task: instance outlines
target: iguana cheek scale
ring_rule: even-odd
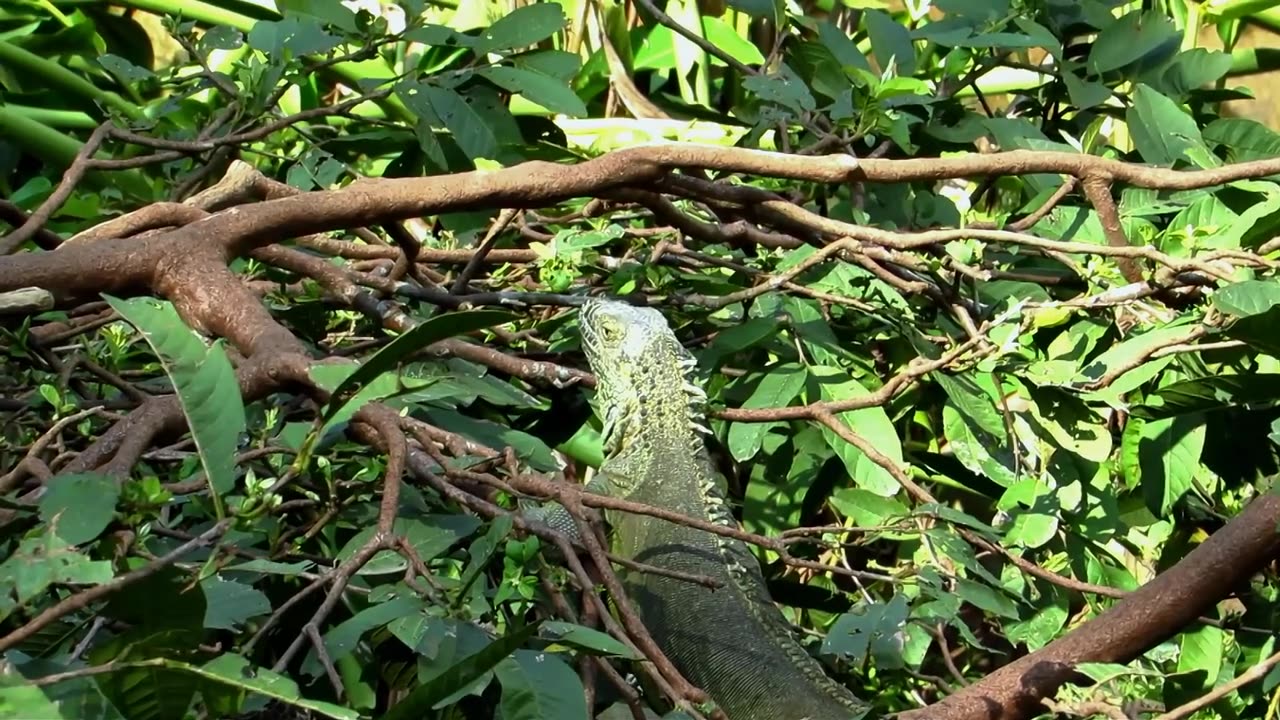
[[[742,542],[646,516],[610,511],[616,553],[650,565],[716,579],[723,585],[715,590],[673,578],[637,572],[623,573],[624,584],[652,638],[690,682],[707,692],[731,720],[854,720],[866,716],[867,706],[829,676],[795,640],[783,616],[769,596],[757,561]],[[605,462],[586,489],[734,526],[718,477],[699,434],[708,432],[704,424],[704,392],[690,381],[695,360],[681,345],[658,310],[592,298],[583,305],[580,320],[584,350],[597,380],[597,396],[604,425]],[[556,527],[576,535],[576,528],[562,507],[537,514]]]

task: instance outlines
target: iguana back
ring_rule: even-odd
[[[742,542],[646,516],[610,513],[617,553],[656,566],[714,578],[723,584],[716,590],[668,577],[630,572],[623,578],[645,624],[661,648],[691,682],[707,691],[732,720],[850,720],[864,716],[867,706],[826,675],[819,664],[796,641],[782,615],[769,596],[756,559]],[[701,390],[689,381],[694,362],[657,310],[592,299],[584,305],[581,316],[583,345],[598,382],[597,393],[605,426],[606,459],[594,484],[609,494],[733,526],[720,481],[699,434],[705,432]]]

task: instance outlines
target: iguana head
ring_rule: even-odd
[[[592,298],[583,303],[580,319],[583,349],[597,380],[597,394],[602,406],[606,440],[611,446],[622,442],[624,436],[652,423],[675,425],[667,429],[682,431],[691,426],[697,428],[700,422],[700,403],[706,396],[689,379],[695,364],[694,358],[678,341],[663,315],[655,309],[630,305],[622,302]]]

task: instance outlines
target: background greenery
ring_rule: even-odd
[[[282,243],[345,273],[353,292],[341,297],[316,274],[250,254],[231,266],[314,356],[361,360],[312,365],[310,379],[335,399],[288,390],[242,404],[234,373],[245,349],[201,340],[167,303],[116,291],[104,269],[100,295],[3,324],[0,591],[0,716],[51,718],[378,717],[584,718],[588,693],[611,718],[627,711],[585,658],[604,657],[624,675],[636,670],[637,649],[586,613],[559,560],[505,517],[465,510],[439,486],[405,479],[391,546],[374,538],[389,458],[345,431],[365,401],[380,399],[419,422],[439,478],[512,508],[511,483],[525,472],[579,476],[600,457],[588,375],[547,383],[546,367],[583,368],[573,307],[589,289],[658,304],[696,357],[715,417],[715,448],[746,530],[766,537],[821,540],[758,549],[775,597],[834,674],[886,713],[921,706],[1064,634],[1180,559],[1267,488],[1280,436],[1276,261],[1280,187],[1269,172],[1191,191],[1115,185],[1117,228],[1074,179],[1011,165],[995,172],[899,182],[813,183],[735,176],[824,217],[905,237],[936,228],[1008,229],[1058,243],[1042,253],[997,235],[956,235],[853,257],[818,250],[825,240],[670,184],[651,188],[721,234],[717,242],[654,214],[652,203],[605,193],[534,211],[503,212],[503,203],[406,222],[395,234],[314,236]],[[890,159],[1054,150],[1186,170],[1275,157],[1280,136],[1260,121],[1223,115],[1223,103],[1250,96],[1232,77],[1268,69],[1271,53],[1235,47],[1244,28],[1277,24],[1274,2],[950,1],[899,6],[872,2],[417,2],[341,4],[335,1],[17,0],[0,9],[0,210],[15,229],[44,207],[50,234],[15,231],[0,246],[17,258],[140,208],[187,200],[243,161],[292,192],[342,187],[361,177],[417,177],[543,160],[578,161],[654,139]],[[1098,685],[1063,689],[1058,710],[1079,716],[1141,717],[1202,696],[1274,654],[1278,582],[1269,569],[1199,622],[1129,664],[1084,667]],[[130,461],[65,472],[76,458],[170,392],[179,396],[190,434],[146,436]],[[1262,677],[1191,715],[1202,719],[1275,717],[1280,673],[1267,664]],[[928,502],[812,410],[824,401],[856,409],[831,414],[934,498]],[[1114,251],[1116,237],[1152,251],[1137,259]],[[468,336],[481,353],[438,344]],[[1034,577],[1006,556],[1057,574]],[[418,264],[396,261],[419,241]],[[660,713],[671,699],[643,689]]]

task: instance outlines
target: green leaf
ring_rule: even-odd
[[[764,64],[764,58],[758,47],[725,21],[705,13],[702,17],[703,35],[707,40],[731,57],[746,65]],[[718,58],[713,58],[713,62],[718,65],[724,65],[723,61]]]
[[[380,720],[417,720],[425,715],[439,701],[484,675],[538,632],[539,623],[535,622],[499,638],[481,650],[465,658],[429,681],[417,687],[405,698],[381,716]]]
[[[556,472],[562,469],[560,463],[546,444],[532,435],[492,421],[474,418],[441,408],[429,408],[423,412],[430,422],[500,452],[507,447],[512,447],[520,458],[534,469],[543,472]]]
[[[832,626],[822,644],[822,653],[828,655],[841,655],[856,668],[869,659],[878,668],[895,669],[903,667],[902,648],[902,636],[910,610],[905,597],[899,593],[886,603],[874,603],[862,606],[855,612],[842,614]]]
[[[355,710],[324,702],[304,698],[294,680],[266,668],[252,666],[246,657],[230,653],[225,653],[198,667],[186,666],[204,679],[265,697],[287,705],[339,720],[357,720],[359,713]]]
[[[1131,407],[1132,417],[1151,420],[1169,418],[1185,414],[1205,412],[1245,404],[1261,404],[1273,403],[1280,399],[1280,373],[1259,373],[1243,375],[1218,375],[1172,383],[1154,391],[1147,396],[1144,403]]]
[[[992,435],[979,430],[952,402],[942,407],[943,435],[956,459],[973,472],[984,476],[1005,487],[1013,485],[1019,478],[1014,468],[1015,458],[1009,449],[1007,433]]]
[[[481,523],[477,518],[467,515],[428,515],[414,518],[398,517],[393,526],[394,534],[406,540],[424,562],[430,561],[475,531]],[[404,556],[393,550],[382,550],[376,554],[358,571],[358,575],[377,575],[403,572],[409,562]],[[351,557],[370,540],[377,531],[377,526],[369,526],[350,539],[337,554],[335,559],[343,563]]]
[[[834,492],[829,501],[833,507],[860,527],[872,527],[899,522],[911,514],[906,505],[891,497],[884,497],[860,488],[840,488]]]
[[[903,463],[902,444],[893,425],[882,406],[875,406],[838,413],[836,417],[880,453],[901,469]],[[894,496],[901,488],[889,471],[877,464],[852,445],[840,438],[834,431],[823,426],[822,431],[828,443],[844,463],[854,484],[884,497]],[[870,393],[856,380],[839,368],[815,365],[809,368],[809,374],[818,384],[820,396],[825,401],[843,401],[865,396]]]
[[[576,93],[562,80],[535,71],[499,66],[491,66],[478,71],[480,75],[507,91],[518,94],[550,111],[576,117],[588,116],[588,109]]]
[[[559,3],[536,3],[517,8],[499,19],[483,31],[475,42],[474,49],[477,56],[481,58],[490,53],[500,53],[536,44],[546,39],[563,28],[568,21]]]
[[[1148,509],[1158,518],[1169,517],[1172,507],[1193,485],[1204,444],[1206,430],[1201,416],[1197,414],[1150,421],[1131,418],[1122,438],[1128,460],[1125,465],[1125,473],[1131,486],[1140,486]]]
[[[749,409],[780,407],[787,407],[804,386],[806,374],[800,365],[789,364],[774,368],[768,371],[741,407]],[[727,444],[733,457],[740,462],[747,461],[759,452],[764,437],[771,429],[783,424],[778,422],[760,423],[735,422],[730,425],[727,440]]]
[[[170,720],[184,717],[198,688],[197,678],[188,673],[177,671],[167,667],[143,665],[119,668],[115,672],[96,676],[99,687],[112,704],[131,720]]]
[[[556,621],[547,621],[542,624],[542,637],[563,644],[590,651],[597,655],[614,656],[637,660],[642,657],[620,641],[609,635],[598,630],[571,623]]]
[[[205,628],[233,630],[251,618],[269,614],[272,610],[271,604],[266,595],[249,585],[214,576],[204,579],[201,583],[201,587],[206,599],[206,606],[203,624]]]
[[[500,149],[495,125],[496,117],[488,118],[480,112],[472,95],[464,96],[452,89],[437,86],[427,82],[412,83],[407,81],[399,84],[399,94],[410,109],[425,122],[448,129],[458,146],[471,160],[496,158]],[[540,4],[527,7],[541,7],[545,4]]]
[[[1051,604],[1041,608],[1026,620],[1016,620],[1003,624],[1009,642],[1026,644],[1029,651],[1034,651],[1046,645],[1056,638],[1065,625],[1069,616],[1070,607],[1062,593],[1055,592],[1050,595]]]
[[[1104,27],[1091,45],[1088,60],[1089,67],[1094,74],[1102,74],[1131,67],[1135,65],[1150,66],[1167,57],[1171,51],[1176,51],[1180,40],[1180,34],[1169,17],[1158,11],[1144,12],[1131,12]]]
[[[1007,618],[1014,619],[1018,618],[1017,606],[1011,599],[1002,592],[984,584],[958,577],[955,581],[955,592],[962,600],[988,612]]]
[[[1145,162],[1162,166],[1171,166],[1180,160],[1195,160],[1208,155],[1195,120],[1171,100],[1144,84],[1138,84],[1133,96],[1133,106],[1126,111],[1126,120],[1135,146]]]
[[[569,720],[586,720],[589,716],[582,685],[576,673],[559,658],[549,653],[529,650],[517,650],[513,655],[497,664],[494,669],[502,688],[500,711],[504,720],[545,720],[551,718]]]
[[[1280,281],[1269,279],[1238,282],[1219,289],[1213,296],[1213,304],[1222,312],[1237,317],[1246,317],[1261,314],[1280,304]]]
[[[459,582],[459,589],[456,602],[461,603],[466,595],[467,591],[482,574],[501,543],[509,537],[513,526],[512,515],[501,515],[490,520],[489,527],[484,536],[472,542],[468,550],[470,560]]]
[[[200,585],[193,584],[191,575],[175,567],[169,566],[124,587],[114,592],[100,614],[133,625],[135,630],[150,632],[158,636],[163,631],[172,631],[173,643],[188,638],[195,639],[201,637],[207,606],[207,600]],[[163,642],[171,642],[168,637]]]
[[[173,385],[191,430],[219,516],[223,515],[219,498],[234,487],[236,475],[235,462],[240,436],[246,429],[245,413],[237,378],[220,340],[207,347],[182,321],[171,303],[143,297],[124,300],[104,295],[108,303],[126,320],[137,327],[161,361]]]
[[[46,528],[45,532],[23,539],[13,553],[0,564],[0,620],[4,620],[16,609],[29,603],[55,583],[62,584],[95,585],[110,581],[113,577],[112,563],[108,561],[95,561],[76,550],[67,542]]]
[[[1001,436],[1007,433],[1001,411],[996,407],[993,398],[971,378],[963,375],[954,376],[943,373],[936,373],[931,377],[945,392],[955,408],[967,418],[977,428],[993,436]]]
[[[438,341],[512,321],[517,317],[507,312],[489,310],[475,310],[438,315],[421,323],[398,337],[379,350],[331,390],[331,397],[322,414],[322,423],[328,425],[359,391],[415,353]],[[323,388],[322,378],[313,372],[313,377]]]
[[[386,626],[395,620],[421,613],[426,605],[419,597],[399,596],[388,601],[365,608],[325,633],[324,644],[332,662],[337,663],[353,651],[363,635],[375,629]],[[303,662],[301,668],[302,672],[318,677],[324,672],[313,647]]]
[[[1162,346],[1185,336],[1190,328],[1179,324],[1155,329],[1132,337],[1112,346],[1089,362],[1076,377],[1076,383],[1088,383],[1099,379],[1118,369],[1128,367],[1138,358],[1148,354],[1153,348]],[[1104,399],[1118,399],[1125,393],[1138,387],[1153,378],[1172,360],[1172,356],[1149,360],[1123,372],[1107,387],[1091,394]]]
[[[6,654],[6,662],[0,666],[0,717],[36,720],[127,720],[102,694],[91,677],[69,679],[52,685],[39,686],[26,682],[26,678],[36,678],[73,669],[62,664],[43,659],[22,660],[24,653],[13,649]]]
[[[1030,416],[1036,426],[1058,446],[1094,462],[1103,462],[1110,456],[1112,448],[1112,435],[1101,415],[1077,396],[1054,388],[1038,388],[1028,385],[1027,390],[1031,397]]]
[[[60,538],[72,545],[80,545],[96,538],[112,522],[120,489],[112,478],[92,473],[57,475],[46,483],[46,492],[39,503],[41,521],[51,524]]]
[[[880,69],[888,69],[892,62],[896,67],[895,75],[905,77],[914,77],[916,66],[916,57],[909,30],[882,10],[875,9],[865,11],[865,21],[874,56]]]
[[[1032,549],[1041,547],[1050,541],[1056,534],[1058,527],[1058,519],[1050,515],[1030,512],[1023,512],[1015,515],[1013,524],[1006,533],[1006,543],[1011,545],[1027,547]]]
[[[1229,162],[1236,163],[1272,158],[1280,155],[1280,134],[1265,125],[1254,120],[1243,118],[1226,117],[1217,119],[1207,125],[1202,131],[1202,136],[1207,143],[1227,149],[1226,157]]]
[[[1198,691],[1203,692],[1210,690],[1215,686],[1222,667],[1226,635],[1222,629],[1211,625],[1203,624],[1181,634],[1177,669],[1179,673],[1194,673],[1199,676]]]

